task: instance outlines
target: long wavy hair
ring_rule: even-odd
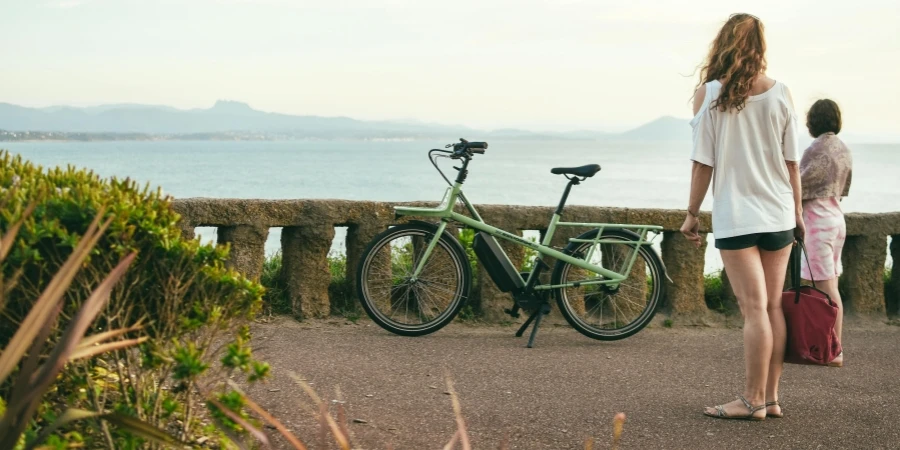
[[[757,76],[764,73],[767,67],[765,55],[766,47],[763,23],[756,17],[750,14],[741,13],[731,15],[711,44],[709,53],[704,64],[700,66],[700,79],[697,88],[710,81],[721,80],[722,86],[719,96],[711,106],[723,111],[731,109],[738,111],[742,110],[749,95],[753,82]]]

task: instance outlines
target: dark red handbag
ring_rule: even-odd
[[[801,286],[800,272],[801,248],[806,255],[806,250],[802,240],[797,240],[792,249],[790,263],[791,281],[792,287],[782,293],[782,304],[787,326],[787,346],[785,356],[785,363],[826,365],[838,356],[843,350],[834,328],[839,309],[827,294],[815,287],[815,280],[811,280],[813,286]],[[809,260],[807,255],[807,265]]]

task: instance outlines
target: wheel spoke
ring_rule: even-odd
[[[364,267],[360,284],[362,299],[370,315],[389,330],[420,330],[447,319],[464,297],[464,288],[469,282],[463,279],[466,273],[463,269],[468,262],[457,253],[442,236],[424,262],[422,258],[433,235],[421,229],[410,227],[383,238],[379,246],[366,254],[362,263]],[[414,282],[412,275],[421,262],[423,266]]]
[[[599,244],[586,243],[575,251],[583,255],[591,254],[589,262],[626,277],[613,288],[609,285],[593,285],[561,289],[561,308],[564,312],[582,332],[594,337],[605,338],[612,338],[641,329],[649,320],[659,296],[659,277],[661,273],[650,259],[647,250],[617,235],[604,237],[604,239],[618,239],[622,241]],[[568,265],[563,268],[559,282],[565,284],[602,276]],[[624,273],[632,257],[636,257],[630,269],[630,273]]]

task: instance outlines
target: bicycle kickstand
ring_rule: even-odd
[[[538,328],[541,322],[542,317],[550,312],[550,305],[547,303],[543,303],[535,312],[531,314],[524,324],[522,325],[516,333],[516,337],[522,337],[526,329],[534,322],[534,325],[531,332],[527,346],[527,348],[533,348],[534,341],[537,333]]]

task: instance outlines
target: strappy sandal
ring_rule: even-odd
[[[832,361],[828,363],[827,362],[827,366],[832,367],[842,367],[843,365],[843,352],[841,351],[835,358],[835,359],[840,358],[842,358],[841,361],[837,362]]]
[[[748,400],[743,395],[738,398],[743,402],[744,406],[748,409],[749,413],[743,416],[731,416],[727,414],[724,408],[724,405],[718,405],[713,408],[717,411],[714,413],[710,413],[705,410],[702,413],[707,416],[719,419],[740,420],[760,421],[765,420],[765,416],[761,417],[757,417],[753,415],[756,411],[762,410],[766,408],[766,404],[756,406],[752,406]]]
[[[765,405],[766,409],[767,408],[771,406],[778,406],[781,411],[779,414],[776,414],[768,413],[768,409],[767,412],[766,417],[771,418],[783,418],[784,416],[784,411],[780,403],[777,400],[775,401],[766,402]]]

